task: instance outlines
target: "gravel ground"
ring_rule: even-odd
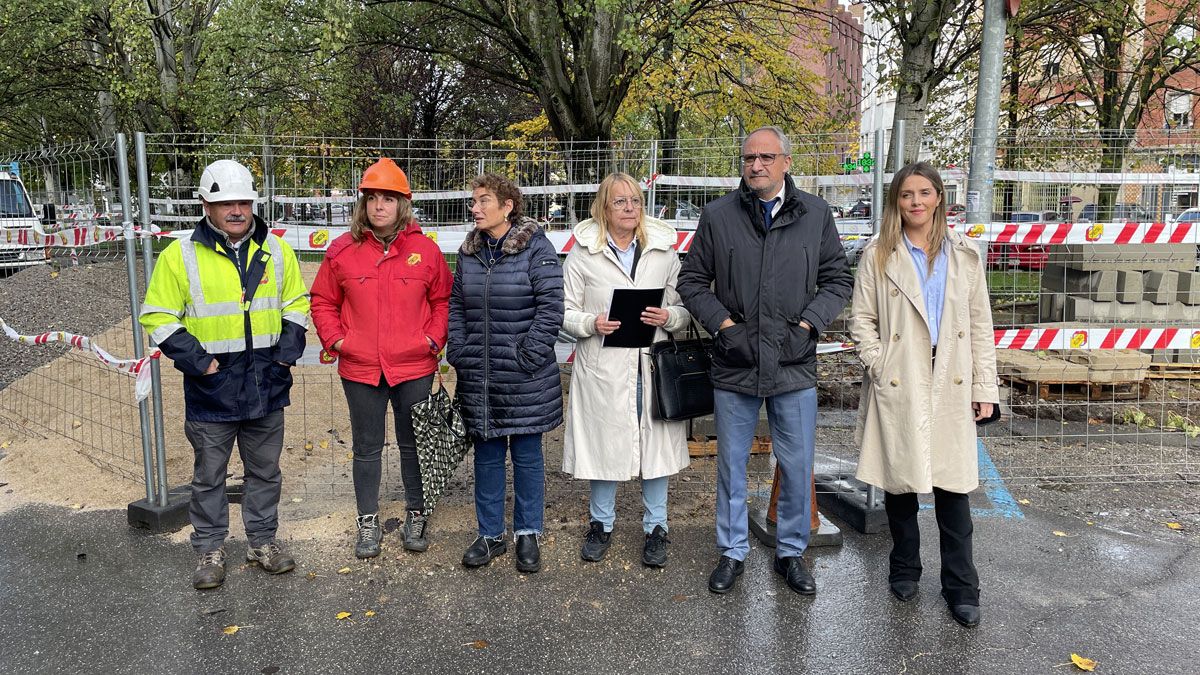
[[[99,334],[120,321],[127,320],[130,314],[127,268],[123,260],[108,260],[71,266],[68,261],[55,260],[53,264],[27,268],[0,280],[0,317],[13,329],[22,334],[28,335],[57,330],[65,330],[88,336]],[[0,390],[36,368],[57,358],[67,351],[68,347],[52,345],[42,349],[30,349],[7,339],[0,339]],[[100,345],[117,357],[132,357],[132,345]]]

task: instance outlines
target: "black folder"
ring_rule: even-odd
[[[635,288],[613,288],[612,298],[607,315],[608,319],[621,322],[621,326],[611,334],[604,337],[602,345],[606,347],[639,348],[648,347],[652,344],[657,327],[642,323],[641,315],[646,307],[660,307],[665,289],[660,287],[647,289]]]

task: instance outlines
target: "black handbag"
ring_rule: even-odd
[[[694,337],[677,341],[672,333],[667,332],[669,339],[652,344],[649,349],[652,382],[654,389],[654,414],[657,418],[669,421],[683,421],[714,413],[713,388],[709,374],[713,346],[710,339],[700,338],[693,325],[692,332]]]

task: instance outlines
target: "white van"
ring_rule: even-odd
[[[0,171],[0,274],[7,274],[15,269],[48,262],[51,252],[49,248],[36,245],[38,219],[27,191],[18,176],[7,171]]]

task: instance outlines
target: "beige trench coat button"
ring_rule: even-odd
[[[964,337],[965,333],[963,331],[959,331],[958,333],[958,337],[960,338]]]
[[[894,334],[893,336],[893,340],[894,342],[898,342],[900,339],[900,335],[898,334]]]
[[[960,377],[955,377],[954,380],[954,384],[958,385],[963,383],[963,379]]]
[[[890,383],[891,387],[898,387],[899,385],[899,380],[897,379],[892,379]]]
[[[899,295],[899,293],[898,289],[892,289],[891,292],[891,296],[893,296],[894,297]]]

